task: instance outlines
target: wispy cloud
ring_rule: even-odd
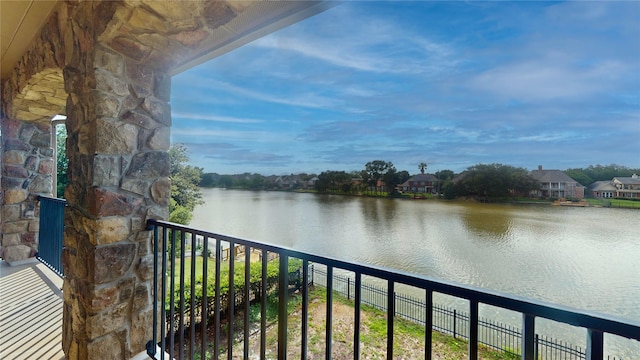
[[[456,52],[448,45],[429,38],[400,26],[387,18],[386,14],[376,15],[359,13],[348,7],[338,7],[332,14],[332,23],[313,23],[314,19],[310,20],[311,25],[322,29],[310,30],[283,31],[255,41],[251,46],[289,52],[335,66],[364,72],[398,74],[434,74],[451,67],[459,61],[455,58]],[[354,19],[358,19],[358,26],[334,26],[334,24],[351,24]]]
[[[546,168],[616,162],[640,167],[640,157],[623,150],[620,144],[633,144],[640,136],[640,25],[637,20],[640,2],[390,2],[349,2],[275,33],[174,78],[172,141],[191,142],[198,153],[193,155],[205,168],[286,172],[360,169],[367,162],[378,158],[393,162],[399,170],[417,171],[416,163],[427,161],[433,171],[447,168],[458,171],[480,162],[497,162],[527,167],[543,164]]]
[[[264,120],[247,118],[232,117],[216,115],[210,115],[199,113],[172,113],[172,118],[182,119],[186,119],[204,121],[222,122],[231,123],[260,123]]]
[[[232,140],[246,142],[263,142],[279,143],[290,140],[290,136],[287,134],[278,134],[268,130],[258,131],[248,131],[223,129],[205,128],[182,128],[179,127],[172,129],[171,136],[175,142],[193,142],[194,137],[206,141],[208,139],[219,139]]]

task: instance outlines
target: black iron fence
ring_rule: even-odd
[[[405,315],[424,325],[424,359],[432,359],[432,333],[431,329],[441,329],[467,339],[469,360],[478,359],[478,346],[486,341],[485,331],[508,339],[522,359],[532,360],[543,354],[542,349],[545,339],[535,334],[535,318],[543,318],[587,329],[586,348],[580,358],[599,360],[604,359],[604,333],[640,341],[640,323],[628,320],[453,283],[376,267],[360,265],[271,245],[208,232],[163,221],[149,220],[147,224],[153,235],[155,257],[154,298],[153,338],[149,340],[147,354],[154,359],[218,359],[223,352],[229,360],[234,359],[234,345],[238,339],[242,346],[242,358],[248,359],[250,354],[266,360],[267,346],[267,295],[275,292],[277,296],[277,338],[274,345],[279,360],[286,360],[288,355],[289,335],[287,304],[292,283],[301,293],[301,312],[300,337],[296,342],[301,359],[308,359],[308,281],[310,264],[325,265],[326,311],[324,322],[325,358],[331,359],[333,352],[333,295],[345,283],[341,277],[334,277],[334,270],[352,273],[354,278],[347,280],[347,297],[354,299],[353,340],[354,359],[360,359],[361,305],[370,303],[386,312],[386,359],[394,359],[394,323],[399,311],[411,304],[424,307],[423,316]],[[522,313],[522,325],[520,329],[502,327],[479,317],[479,303]],[[450,314],[450,309],[444,309],[433,304],[433,293],[440,293],[467,300],[469,312]],[[394,293],[398,283],[424,290],[424,300],[409,299],[398,301],[398,296],[385,296]],[[252,266],[251,255],[238,260],[235,251],[230,251],[225,267],[226,274],[222,278],[222,248],[245,247],[244,254],[260,251],[260,260]],[[250,330],[250,302],[259,304],[260,320],[257,330]],[[196,262],[197,238],[202,239],[200,253],[205,254],[212,253],[215,260],[211,266],[207,258]],[[386,282],[386,287],[372,287],[362,282],[363,276],[376,278]],[[259,354],[253,354],[249,347],[251,333],[259,337]],[[277,268],[269,267],[270,254],[278,254]],[[177,319],[176,326],[165,326],[168,319]],[[292,272],[288,264],[296,262],[299,270]],[[223,343],[222,333],[229,334]],[[215,267],[209,280],[210,267]],[[202,316],[203,312],[212,316]],[[186,261],[189,254],[191,261]]]
[[[40,203],[39,244],[39,248],[36,257],[39,260],[59,275],[63,277],[62,257],[64,225],[64,212],[67,202],[63,199],[40,196],[39,199]]]
[[[478,318],[478,341],[485,346],[517,356],[521,354],[522,333],[519,327],[513,326],[483,318]],[[433,304],[432,309],[432,329],[452,336],[456,338],[468,339],[469,316],[467,312],[444,306]],[[579,346],[543,335],[535,334],[534,347],[534,358],[545,360],[577,360],[586,358],[586,351]],[[425,326],[425,315],[426,305],[425,300],[395,291],[393,298],[395,311],[394,315]],[[388,295],[385,288],[361,282],[361,303],[383,311],[387,311]],[[333,281],[334,286],[333,291],[349,299],[354,299],[355,293],[355,280],[348,276],[333,274]],[[311,282],[317,286],[326,286],[326,271],[318,268],[312,264],[310,270]],[[614,356],[607,356],[608,360],[619,360]]]

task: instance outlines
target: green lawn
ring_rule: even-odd
[[[191,278],[191,274],[192,258],[187,256],[184,260],[185,276],[185,283],[190,283]],[[196,268],[195,271],[196,277],[202,276],[203,272],[204,258],[201,256],[195,256],[195,264]],[[215,259],[211,258],[208,258],[207,267],[207,271],[209,277],[215,275]],[[174,277],[178,282],[180,278],[180,271],[181,263],[180,259],[175,259],[175,270]],[[221,264],[221,271],[228,268],[228,261]]]
[[[626,208],[633,208],[640,209],[640,201],[629,200],[621,199],[596,199],[590,198],[586,199],[590,205],[597,206],[609,207]]]

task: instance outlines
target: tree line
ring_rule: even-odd
[[[171,196],[169,221],[184,224],[189,224],[195,207],[203,203],[200,187],[216,187],[259,190],[281,189],[272,180],[278,176],[266,176],[256,173],[247,173],[231,175],[222,175],[215,173],[204,173],[203,169],[189,164],[189,158],[186,147],[181,144],[173,144],[169,150],[170,162]],[[453,170],[439,170],[432,175],[436,178],[435,190],[447,200],[462,196],[501,197],[527,196],[531,191],[539,188],[539,183],[529,176],[530,172],[525,168],[495,163],[473,165],[457,175]],[[363,169],[349,172],[332,170],[326,170],[319,174],[309,173],[290,174],[288,178],[296,180],[289,184],[288,189],[293,190],[301,189],[312,190],[323,193],[355,194],[381,196],[400,196],[398,187],[412,177],[407,170],[398,171],[391,161],[374,160],[365,163]],[[603,165],[597,164],[582,168],[570,168],[563,171],[583,186],[588,186],[597,181],[610,180],[615,177],[629,177],[635,174],[640,174],[640,168],[631,168],[617,164]],[[57,197],[64,197],[64,190],[67,184],[66,132],[63,127],[58,127],[56,131],[57,143]],[[421,174],[425,174],[428,165],[422,161],[417,167]]]
[[[439,170],[432,175],[437,179],[435,186],[438,194],[448,199],[464,196],[472,196],[493,198],[516,197],[524,197],[539,188],[539,182],[531,177],[529,169],[497,163],[491,164],[476,164],[457,174],[451,170]],[[287,175],[299,179],[299,183],[288,188],[294,190],[305,188],[322,193],[355,194],[381,196],[399,196],[398,186],[413,176],[406,170],[398,171],[391,161],[373,160],[365,164],[362,170],[350,171],[326,170],[319,174],[307,173]],[[222,175],[215,173],[203,173],[200,187],[218,187],[257,190],[266,190],[279,189],[273,181],[274,176],[265,176],[255,173],[247,173],[231,175]],[[614,177],[625,177],[640,174],[640,170],[615,164],[608,165],[591,165],[585,168],[573,168],[564,170],[564,173],[586,187],[596,181],[610,180]],[[418,170],[424,175],[428,165],[424,162],[417,165]],[[311,179],[315,180],[312,188],[307,187]]]

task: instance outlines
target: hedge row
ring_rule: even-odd
[[[262,292],[262,268],[261,263],[254,263],[250,268],[250,281],[248,298],[252,301],[260,301]],[[201,304],[203,295],[203,275],[198,275],[195,279],[194,294],[191,293],[191,279],[185,280],[183,297],[186,311],[190,310],[192,295],[196,304]],[[233,285],[236,296],[236,305],[240,301],[245,298],[244,290],[245,280],[245,263],[234,263],[234,270]],[[279,257],[268,262],[267,267],[267,275],[266,282],[267,294],[270,295],[277,290],[279,275]],[[301,286],[302,278],[302,260],[296,259],[289,259],[288,265],[289,277],[289,285]],[[221,309],[225,309],[228,303],[229,285],[229,268],[221,269],[220,278],[220,293]],[[215,298],[215,274],[209,274],[207,278],[207,286],[206,291],[207,303],[211,305],[209,310],[212,311]],[[181,295],[180,288],[177,283],[174,292],[174,298],[173,305],[175,311],[179,311],[180,307]],[[171,298],[169,292],[166,298],[166,310],[169,311],[171,307]]]

